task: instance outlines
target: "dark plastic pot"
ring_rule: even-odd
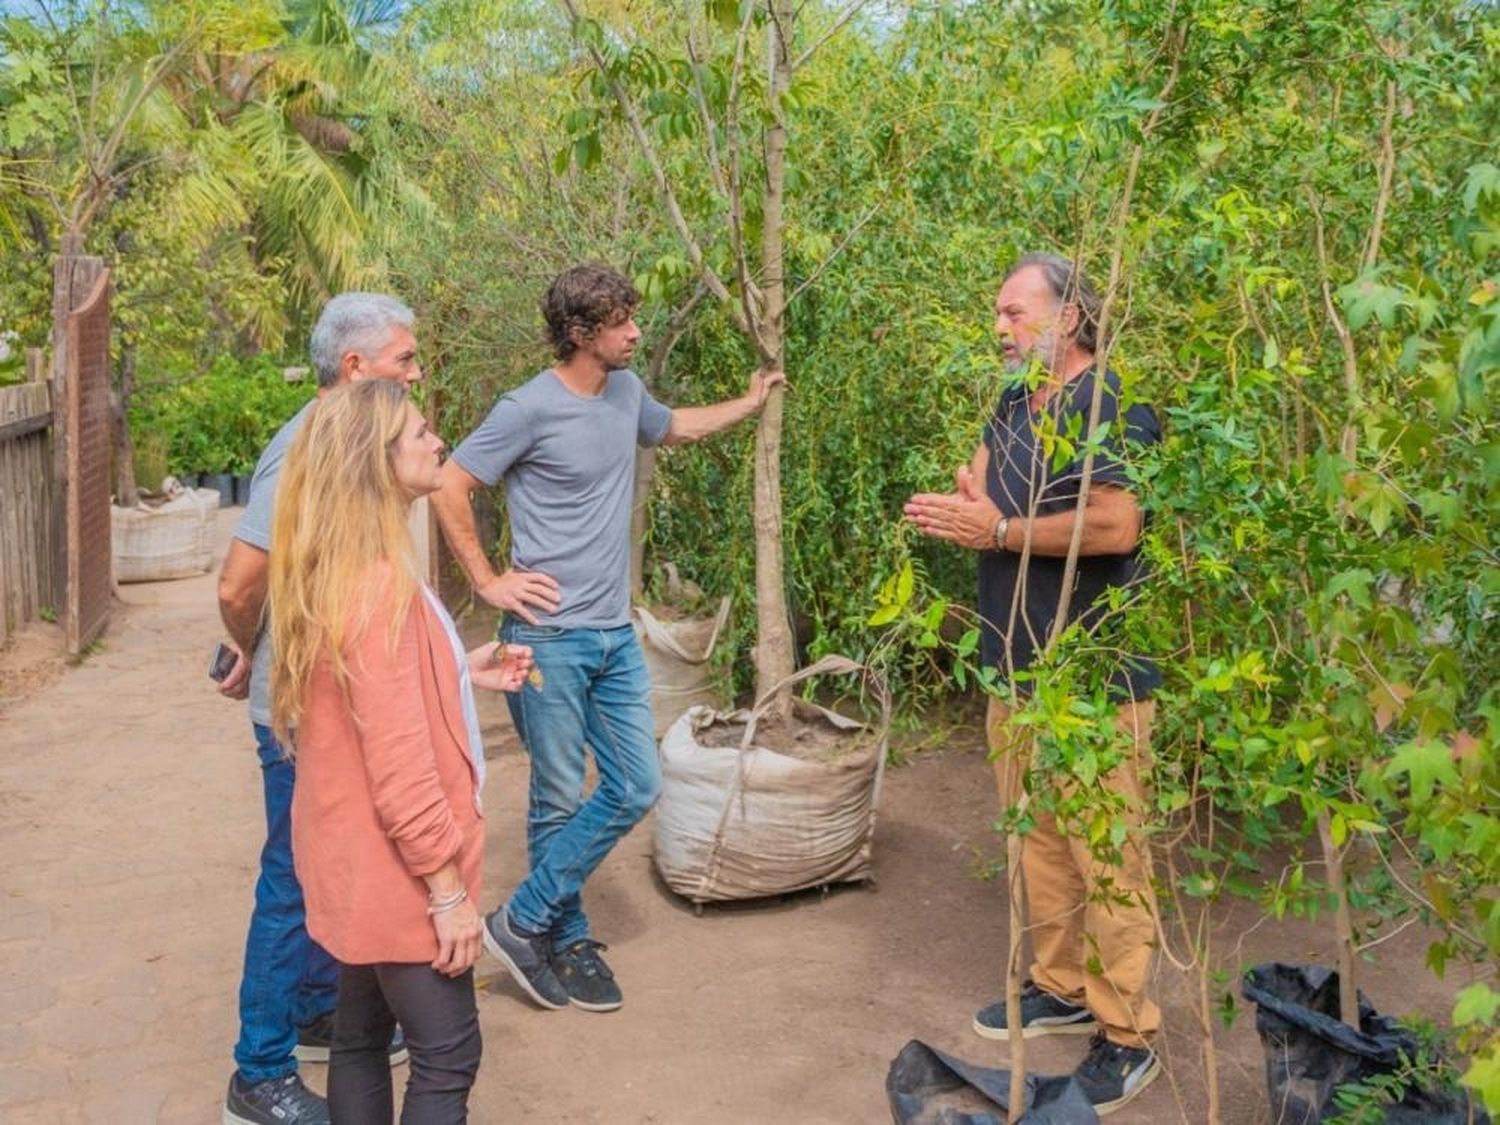
[[[220,497],[219,507],[228,507],[234,505],[234,477],[230,474],[203,474],[201,481],[201,486],[219,491]]]
[[[186,488],[198,488],[202,479],[202,473],[195,473],[178,474],[178,481]]]
[[[250,488],[252,477],[247,475],[235,475],[234,480],[234,504],[241,507],[247,506],[249,502]]]

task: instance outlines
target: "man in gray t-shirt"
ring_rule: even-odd
[[[508,902],[485,918],[485,944],[542,1007],[610,1011],[623,1000],[582,910],[581,891],[591,873],[652,806],[660,787],[646,668],[629,619],[629,534],[636,447],[691,442],[721,431],[757,413],[783,374],[756,371],[745,396],[707,406],[671,410],[655,400],[628,366],[641,336],[633,318],[640,297],[628,280],[607,266],[585,265],[566,270],[550,286],[541,306],[557,363],[501,398],[478,428],[454,450],[434,502],[444,534],[481,598],[503,611],[502,639],[531,646],[536,666],[528,685],[506,699],[532,764],[527,836],[530,870]],[[513,549],[509,569],[497,575],[476,532],[471,493],[504,480]],[[585,800],[585,747],[593,752],[599,783]]]
[[[325,1101],[302,1084],[297,1072],[297,1058],[327,1059],[337,984],[337,963],[307,935],[302,892],[295,873],[291,848],[291,808],[295,768],[272,733],[269,690],[270,648],[262,633],[277,480],[287,451],[314,406],[310,403],[280,429],[263,452],[252,479],[250,500],[237,527],[221,571],[218,592],[221,616],[240,657],[219,690],[233,700],[247,697],[261,767],[267,829],[249,928],[239,998],[240,1034],[233,1053],[237,1067],[229,1085],[223,1120],[248,1125],[326,1125],[329,1119]],[[412,311],[395,298],[380,294],[350,292],[336,296],[324,308],[311,336],[311,355],[321,390],[349,382],[381,377],[411,385],[423,377],[416,356]],[[405,1053],[393,1048],[393,1059]]]

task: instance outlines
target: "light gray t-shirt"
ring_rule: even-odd
[[[252,478],[249,500],[235,531],[235,537],[264,551],[269,551],[277,480],[287,451],[318,399],[314,398],[282,426],[265,448],[258,462]],[[253,656],[249,697],[249,712],[252,723],[267,725],[271,724],[270,691],[270,642],[263,632]]]
[[[668,435],[672,411],[652,397],[634,371],[623,369],[609,372],[605,389],[597,396],[576,395],[549,369],[500,398],[482,423],[453,453],[455,463],[490,487],[504,477],[512,542],[512,568],[548,574],[560,585],[560,609],[554,614],[533,610],[541,624],[569,628],[613,628],[629,622],[629,530],[635,467],[635,446],[655,446]]]

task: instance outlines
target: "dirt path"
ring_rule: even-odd
[[[0,712],[0,1118],[7,1122],[217,1123],[236,1027],[235,993],[263,823],[258,773],[244,710],[217,697],[203,671],[219,633],[210,574],[195,580],[127,588],[105,643],[87,661]],[[888,1122],[882,1084],[889,1059],[913,1036],[985,1065],[1004,1065],[1005,1047],[976,1038],[968,1028],[973,1009],[996,994],[1005,938],[1000,887],[976,876],[995,848],[990,771],[972,732],[889,773],[877,841],[878,890],[850,889],[752,908],[694,913],[664,890],[651,871],[649,822],[619,846],[589,887],[589,908],[626,993],[626,1008],[610,1015],[535,1010],[488,959],[480,965],[485,1059],[472,1105],[474,1121],[692,1125]],[[1111,1120],[1124,1124],[1203,1120],[1201,1064],[1187,978],[1164,966],[1158,991],[1169,1020],[1162,1048],[1171,1073]],[[519,877],[526,765],[498,702],[485,709],[489,753],[487,883],[495,899]],[[1454,984],[1440,988],[1421,965],[1422,940],[1411,931],[1384,945],[1366,981],[1384,1011],[1442,1016]],[[1267,1122],[1260,1051],[1248,1013],[1223,1037],[1225,1123]],[[1291,922],[1264,925],[1245,936],[1245,961],[1326,957],[1320,929]],[[1037,1041],[1031,1062],[1046,1071],[1070,1070],[1084,1051],[1083,1041]],[[1226,941],[1245,935],[1257,915],[1241,908],[1220,920]],[[321,1089],[323,1067],[303,1069]]]

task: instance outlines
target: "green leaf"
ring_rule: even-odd
[[[1409,742],[1399,748],[1381,775],[1386,780],[1392,780],[1404,774],[1408,777],[1412,799],[1419,804],[1424,804],[1430,800],[1437,784],[1454,785],[1458,783],[1459,776],[1448,747],[1437,740]]]
[[[1327,585],[1324,590],[1325,597],[1332,599],[1342,594],[1348,597],[1351,603],[1360,608],[1368,610],[1372,607],[1371,592],[1374,581],[1373,573],[1364,568],[1354,568],[1336,575]]]
[[[1490,1111],[1500,1111],[1500,1051],[1484,1057],[1476,1058],[1460,1080],[1462,1084],[1476,1090]]]
[[[1480,981],[1460,991],[1456,999],[1451,1020],[1455,1026],[1464,1026],[1472,1023],[1493,1024],[1500,1013],[1500,993],[1491,989],[1487,983]]]
[[[913,564],[908,560],[903,566],[898,575],[895,592],[896,605],[898,609],[904,609],[911,599],[915,589],[915,578]]]
[[[592,132],[576,138],[573,147],[573,157],[578,167],[582,170],[589,169],[598,163],[602,157],[602,149],[597,132]]]
[[[1345,307],[1348,327],[1356,332],[1374,319],[1387,329],[1394,326],[1397,312],[1401,306],[1407,303],[1408,294],[1403,290],[1381,284],[1370,278],[1362,278],[1340,288],[1337,293],[1340,303]]]
[[[733,31],[738,27],[739,19],[739,0],[706,0],[706,10],[710,17],[726,30]]]
[[[880,607],[867,619],[866,624],[872,627],[884,626],[896,620],[901,612],[901,607],[893,604]]]

